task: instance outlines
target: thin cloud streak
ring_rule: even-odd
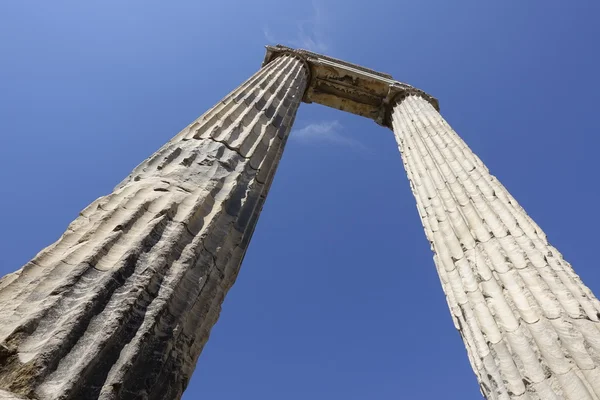
[[[270,27],[263,27],[263,33],[266,40],[271,44],[276,44],[277,42],[276,38],[274,37],[269,28]]]
[[[316,52],[325,53],[331,49],[326,37],[325,29],[329,24],[322,7],[317,1],[312,1],[312,14],[310,18],[303,20],[296,21],[296,31],[291,38],[277,40],[277,35],[273,35],[269,27],[263,27],[263,33],[266,40],[271,44],[279,43]]]
[[[371,150],[360,142],[354,139],[347,137],[340,133],[343,129],[343,126],[337,121],[324,121],[322,122],[312,123],[300,129],[297,129],[291,132],[290,139],[307,144],[319,144],[326,143],[351,148],[351,149],[365,153],[371,153]]]

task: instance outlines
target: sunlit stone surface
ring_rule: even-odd
[[[429,102],[418,96],[410,95],[394,106],[392,124],[426,234],[434,252],[434,259],[455,325],[464,341],[470,361],[479,381],[482,392],[487,399],[566,399],[577,400],[598,399],[600,395],[600,304],[557,250],[549,244],[543,232],[453,130]]]

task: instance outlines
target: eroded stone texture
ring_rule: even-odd
[[[186,128],[142,164],[109,195],[98,199],[83,211],[57,242],[42,251],[21,269],[3,278],[0,282],[0,387],[0,397],[50,399],[175,399],[181,396],[211,329],[218,317],[224,296],[233,283],[270,185],[307,82],[306,64],[290,55],[283,55],[267,65],[213,108]]]
[[[469,359],[479,381],[482,392],[487,399],[574,400],[600,399],[600,303],[558,251],[549,244],[543,232],[472,152],[428,101],[418,96],[410,95],[394,107],[392,123],[426,234],[431,244],[436,265],[454,322],[466,346]]]

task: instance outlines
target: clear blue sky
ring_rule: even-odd
[[[596,295],[600,293],[600,271],[598,267],[599,183],[600,2],[596,0],[414,1],[353,0],[159,1],[155,0],[51,1],[3,0],[0,4],[0,208],[2,212],[0,274],[15,270],[56,239],[87,204],[110,191],[136,165],[259,68],[267,42],[302,46],[388,73],[439,98],[443,115],[527,210]],[[184,399],[345,399],[481,399],[461,339],[453,326],[392,133],[368,120],[316,105],[303,105],[240,274],[201,358]]]

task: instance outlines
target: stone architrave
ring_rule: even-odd
[[[300,101],[318,103],[362,116],[393,129],[454,322],[464,342],[483,395],[489,400],[600,400],[600,303],[533,221],[439,114],[438,100],[385,74],[321,54],[279,46],[268,46],[262,69],[143,163],[111,194],[92,203],[69,227],[63,236],[21,269],[0,279],[0,399],[176,399],[181,396],[211,329],[217,319],[224,296],[233,283],[266,196]]]
[[[267,65],[141,164],[110,194],[95,201],[82,212],[57,242],[43,250],[21,269],[0,280],[0,394],[0,398],[63,399],[175,399],[181,397],[212,327],[219,315],[224,296],[234,282],[249,241],[266,197],[309,77],[308,65],[297,56],[283,55]]]

